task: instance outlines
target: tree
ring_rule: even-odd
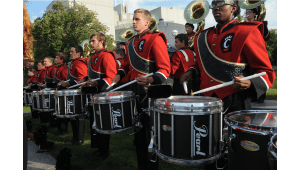
[[[277,65],[277,35],[276,33],[277,29],[271,29],[269,30],[270,36],[270,38],[267,42],[266,40],[266,45],[267,49],[270,59],[272,62],[272,64]]]
[[[96,17],[97,13],[93,11],[88,10],[85,6],[77,4],[71,7],[68,4],[64,6],[62,2],[58,1],[53,5],[52,10],[45,12],[42,18],[39,18],[34,21],[32,33],[34,37],[34,44],[33,48],[34,56],[37,62],[43,60],[45,56],[50,56],[54,58],[57,52],[62,52],[69,56],[69,52],[72,45],[79,45],[84,39],[89,39],[92,34],[98,32],[102,31],[107,37],[107,49],[113,50],[116,47],[112,44],[116,42],[115,41],[112,35],[106,35],[106,32],[108,31],[108,27],[98,21]]]

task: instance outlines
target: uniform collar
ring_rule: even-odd
[[[54,66],[52,65],[48,67],[45,68],[48,69],[52,67]]]
[[[104,48],[102,48],[98,50],[94,53],[97,54],[101,53],[104,49],[105,51],[105,48]]]
[[[58,66],[59,67],[60,67],[64,65],[64,63],[63,63]]]
[[[148,29],[144,30],[141,34],[136,35],[138,36],[138,39],[140,39],[150,31],[150,29]]]
[[[223,33],[228,30],[232,28],[235,24],[239,22],[240,21],[234,20],[231,21],[221,28],[218,28],[221,26],[217,25],[216,27],[215,32],[217,34]]]

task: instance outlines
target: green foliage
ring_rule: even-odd
[[[276,33],[277,29],[272,29],[268,31],[270,32],[270,38],[267,42],[266,40],[266,45],[268,52],[269,55],[271,60],[274,65],[277,65],[277,35]]]
[[[67,5],[64,6],[62,2],[58,1],[53,5],[53,9],[45,12],[42,18],[38,18],[34,21],[32,33],[35,41],[33,43],[34,45],[33,50],[34,54],[34,58],[38,61],[43,60],[44,57],[49,56],[55,58],[55,54],[58,52],[62,52],[69,56],[69,52],[72,45],[79,45],[84,39],[89,39],[92,34],[101,31],[105,34],[108,32],[108,27],[100,22],[96,19],[97,13],[89,10],[84,6],[76,3],[75,7]],[[115,42],[112,35],[107,35],[107,49],[114,49],[113,43]]]

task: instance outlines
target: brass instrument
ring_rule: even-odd
[[[158,31],[158,26],[159,20],[157,16],[158,15],[152,14],[151,14],[153,19],[155,20],[152,20],[149,26],[150,31]]]
[[[132,26],[130,27],[124,28],[119,32],[118,37],[121,41],[125,41],[125,42],[135,35],[135,32]]]
[[[259,17],[258,15],[257,21],[264,21],[266,14],[266,10],[264,2],[263,4],[261,4],[258,8],[257,6],[259,13],[260,11]]]
[[[198,23],[195,34],[204,29],[205,24],[205,20],[204,20],[208,14],[209,10],[209,4],[207,0],[204,0],[200,1],[193,1],[188,4],[184,11],[184,16],[185,20],[189,23],[194,24]],[[194,36],[189,38],[189,43],[188,41],[189,47],[193,47],[194,43]]]
[[[79,45],[83,48],[83,51],[84,55],[83,53],[84,58],[87,58],[88,57],[90,53],[89,41],[90,40],[86,39]]]
[[[240,8],[245,9],[252,9],[257,7],[264,3],[266,0],[255,1],[249,0],[239,0],[239,4]]]

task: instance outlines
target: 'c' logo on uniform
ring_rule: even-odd
[[[235,34],[236,33],[231,33],[225,36],[224,37],[221,41],[221,49],[223,53],[230,52],[231,52],[232,46],[233,38]]]

